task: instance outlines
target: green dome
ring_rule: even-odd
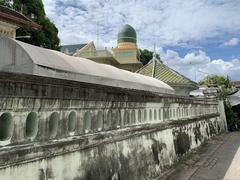
[[[118,32],[118,43],[123,42],[129,42],[136,43],[137,41],[136,33],[135,29],[131,26],[127,24],[125,25],[124,25],[122,29]]]

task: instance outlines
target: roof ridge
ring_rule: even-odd
[[[24,26],[22,25],[24,25],[33,29],[39,30],[43,27],[42,26],[35,22],[34,21],[23,14],[15,10],[15,9],[0,5],[0,12],[2,17],[0,18],[8,21],[9,21],[13,23],[13,22],[17,24],[22,27]]]

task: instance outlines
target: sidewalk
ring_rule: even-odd
[[[228,180],[240,180],[240,132],[235,132],[233,133],[228,133],[215,137],[197,150],[197,151],[193,153],[189,159],[181,163],[175,167],[175,169],[160,179],[169,180],[223,180],[221,179]]]

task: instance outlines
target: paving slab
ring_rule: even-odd
[[[228,180],[240,180],[240,132],[234,132],[232,133],[226,133],[219,136],[215,137],[199,148],[191,154],[191,158],[180,163],[170,173],[159,179],[180,180],[223,180],[221,179]]]

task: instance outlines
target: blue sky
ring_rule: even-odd
[[[110,48],[116,46],[117,33],[120,28],[127,23],[133,26],[137,32],[139,48],[146,48],[152,50],[156,43],[157,50],[165,64],[194,80],[200,80],[208,74],[228,75],[233,80],[240,80],[240,0],[141,0],[47,0],[43,0],[47,16],[55,23],[59,30],[59,36],[61,40],[61,44],[68,44],[85,43],[93,40],[100,47],[106,47]]]

